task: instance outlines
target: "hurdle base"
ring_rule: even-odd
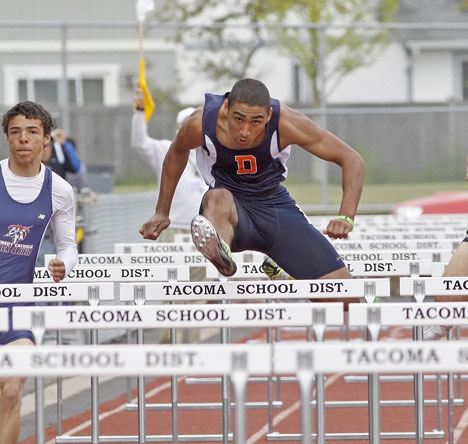
[[[223,406],[223,404],[219,402],[215,402],[211,403],[178,403],[177,408],[186,410],[201,409],[210,410],[221,409]],[[144,407],[148,410],[170,410],[174,407],[172,403],[147,403]],[[251,409],[261,409],[268,408],[269,402],[246,402],[244,407]],[[138,404],[134,403],[128,403],[125,405],[125,409],[131,411],[136,411],[138,408]],[[283,401],[274,401],[270,404],[272,408],[283,408]],[[233,408],[235,407],[235,402],[233,402],[229,405]]]
[[[176,440],[184,442],[202,442],[207,441],[214,442],[223,441],[224,437],[222,434],[211,434],[207,435],[178,435]],[[137,435],[119,436],[106,435],[98,437],[98,443],[119,443],[138,442],[139,438]],[[86,436],[70,436],[62,435],[55,438],[56,444],[66,444],[71,443],[75,444],[82,443],[92,443],[92,437],[88,435]],[[171,435],[147,435],[145,438],[145,442],[174,442],[172,433]],[[231,441],[234,435],[230,432],[227,439]]]
[[[325,440],[369,440],[369,435],[366,431],[365,433],[325,433]],[[416,439],[416,432],[383,432],[379,434],[381,440],[394,439]],[[267,440],[276,441],[284,441],[291,440],[298,441],[302,440],[302,434],[283,434],[276,432],[266,434]],[[424,439],[443,439],[445,435],[443,431],[436,430],[424,433]],[[311,434],[312,439],[317,439],[316,432]]]

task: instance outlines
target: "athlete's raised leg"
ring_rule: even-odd
[[[192,220],[191,229],[193,242],[197,248],[207,259],[213,263],[220,273],[226,276],[231,276],[237,271],[237,267],[231,256],[230,246],[234,236],[234,229],[238,222],[238,217],[233,196],[227,189],[212,189],[206,193],[202,201],[201,214],[197,216]]]

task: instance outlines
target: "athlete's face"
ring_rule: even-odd
[[[37,119],[29,119],[22,115],[18,115],[9,120],[6,138],[10,148],[10,167],[14,171],[15,167],[21,170],[33,168],[37,175],[43,152],[44,146],[48,144],[50,140],[50,135],[45,135],[43,126],[41,120]]]
[[[228,129],[231,137],[239,148],[250,148],[256,146],[263,140],[265,132],[265,126],[270,119],[272,113],[271,108],[236,102],[228,109],[227,113]]]

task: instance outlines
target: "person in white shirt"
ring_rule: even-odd
[[[201,200],[204,194],[207,190],[207,186],[196,165],[195,152],[192,152],[189,158],[189,162],[181,177],[178,188],[175,192],[173,202],[170,213],[171,228],[189,229],[191,221],[199,212]],[[149,136],[143,106],[143,94],[141,90],[137,90],[135,102],[135,110],[133,115],[131,125],[131,147],[154,169],[159,184],[161,180],[162,168],[165,156],[172,142],[171,140],[161,139],[156,139]],[[179,128],[183,121],[195,111],[195,108],[185,108],[178,113],[176,121]]]
[[[2,125],[9,148],[9,157],[0,162],[0,284],[33,283],[35,264],[41,242],[48,226],[52,226],[57,253],[56,257],[49,262],[48,267],[54,281],[59,282],[71,271],[77,261],[77,252],[75,240],[75,210],[73,190],[68,183],[41,163],[44,148],[50,141],[50,136],[53,123],[51,116],[41,105],[28,101],[19,103],[5,113],[2,120]],[[20,427],[20,409],[25,378],[0,378],[0,444],[17,444]],[[31,345],[35,342],[32,332],[25,330],[13,330],[11,322],[11,310],[15,303],[0,301],[0,306],[8,307],[10,312],[9,330],[0,334],[0,347]]]

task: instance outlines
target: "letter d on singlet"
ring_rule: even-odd
[[[238,155],[234,157],[237,164],[237,175],[251,174],[255,174],[257,171],[257,164],[255,156],[251,155]]]

